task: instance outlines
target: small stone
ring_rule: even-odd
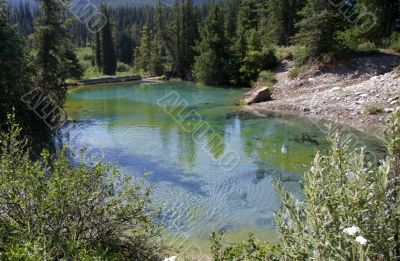
[[[306,107],[304,107],[303,110],[303,112],[309,112],[312,110],[310,108]]]
[[[385,108],[384,111],[386,113],[390,113],[394,112],[394,109],[392,108]]]

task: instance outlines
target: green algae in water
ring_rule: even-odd
[[[195,242],[199,242],[203,251],[207,251],[211,232],[223,229],[234,239],[245,240],[249,231],[263,239],[276,240],[272,213],[279,208],[280,204],[272,184],[277,181],[281,182],[286,189],[301,198],[300,183],[304,172],[310,164],[317,150],[324,150],[328,146],[323,133],[311,122],[304,118],[274,114],[261,118],[240,111],[240,107],[235,105],[243,93],[243,89],[215,88],[187,82],[173,83],[169,82],[160,84],[132,83],[102,85],[76,89],[69,93],[65,109],[73,123],[64,130],[64,141],[78,148],[83,147],[96,148],[103,151],[106,161],[112,162],[126,174],[142,177],[145,172],[151,172],[148,182],[154,186],[154,204],[164,208],[160,220],[166,227],[167,233]],[[157,104],[158,100],[172,92],[178,93],[181,99],[187,102],[187,110],[197,111],[223,141],[222,145],[210,135],[205,137],[207,142],[201,145],[194,141],[192,133],[188,132],[172,119],[166,111]],[[231,171],[224,171],[215,159],[229,149],[238,154],[240,159],[238,166]],[[361,137],[366,144],[374,147],[377,142],[366,137]],[[317,142],[300,141],[299,137],[310,137]],[[200,119],[192,119],[194,123]]]

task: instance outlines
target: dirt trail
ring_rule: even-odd
[[[384,119],[393,111],[395,107],[400,105],[400,71],[393,69],[400,65],[400,56],[382,53],[381,54],[354,58],[344,64],[339,64],[333,68],[326,68],[322,69],[312,68],[303,76],[292,80],[287,76],[294,63],[288,61],[283,61],[276,74],[277,83],[273,93],[273,101],[254,104],[253,108],[258,112],[273,111],[290,112],[304,115],[314,118],[326,119],[350,126],[382,138],[384,131]]]

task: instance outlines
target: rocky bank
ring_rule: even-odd
[[[288,73],[292,67],[292,61],[283,61],[276,74],[277,82],[272,92],[272,100],[251,105],[253,110],[258,113],[272,111],[289,112],[303,115],[314,118],[326,119],[367,132],[382,138],[384,133],[385,119],[400,103],[400,59],[398,55],[381,53],[377,55],[358,57],[330,68],[310,68],[305,74],[295,79],[289,79]]]

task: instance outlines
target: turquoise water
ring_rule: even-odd
[[[209,87],[188,82],[170,83],[127,83],[80,88],[69,92],[66,107],[71,123],[70,127],[65,130],[65,142],[69,142],[72,146],[94,148],[103,153],[106,161],[112,162],[126,174],[141,178],[145,172],[150,173],[148,180],[154,187],[154,204],[163,206],[163,212],[160,220],[164,223],[169,234],[197,240],[205,245],[212,230],[222,229],[236,239],[243,239],[250,231],[265,239],[276,239],[273,221],[273,212],[279,208],[279,202],[272,183],[279,180],[287,190],[301,198],[300,185],[302,174],[310,164],[317,149],[324,149],[327,145],[323,134],[315,124],[304,118],[274,114],[258,117],[242,111],[241,107],[235,105],[244,90]],[[362,137],[364,142],[374,148],[375,140]],[[195,131],[196,127],[205,131]]]

